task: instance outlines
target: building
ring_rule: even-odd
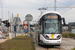
[[[14,32],[14,28],[15,24],[17,27],[17,31],[15,32],[21,32],[22,28],[23,27],[19,25],[22,25],[21,18],[20,20],[19,16],[16,17],[12,17],[10,20],[11,25],[10,29],[11,27],[10,31],[13,32]]]
[[[75,22],[70,22],[68,28],[70,29],[68,30],[72,32],[70,33],[75,33]]]

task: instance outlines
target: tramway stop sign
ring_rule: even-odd
[[[27,32],[28,30],[28,26],[26,24],[24,27],[23,25],[24,32]]]
[[[32,21],[33,17],[31,14],[27,14],[25,17],[25,21],[26,19],[29,23],[28,24],[29,29],[28,30],[28,33],[29,31],[28,36],[30,33],[30,21]]]
[[[29,30],[24,30],[24,32],[27,32]]]
[[[29,22],[25,20],[24,19],[23,24],[27,25],[28,23]]]
[[[28,27],[27,24],[28,26],[28,21],[24,20],[23,22],[24,26],[23,25],[24,32],[27,32],[28,31]]]
[[[23,28],[24,30],[28,30],[28,26],[26,25],[24,25]]]

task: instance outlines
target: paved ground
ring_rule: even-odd
[[[40,46],[36,44],[36,41],[35,44],[34,43],[36,50],[72,50],[72,48],[75,48],[75,40],[73,39],[67,38],[63,38],[62,41],[62,43],[60,47],[58,46]]]
[[[6,41],[8,39],[0,39],[0,43],[2,43]]]

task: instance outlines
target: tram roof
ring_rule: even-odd
[[[53,13],[57,14],[61,16],[61,14],[59,12],[55,11],[46,11],[48,12],[43,12],[45,13],[41,14],[38,20],[40,20],[41,17],[49,13]]]
[[[48,12],[44,12],[40,17],[43,17],[41,16],[45,15],[49,13],[53,13],[57,14],[61,16],[60,13],[59,13],[55,11],[46,11]]]

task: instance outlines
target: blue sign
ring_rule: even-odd
[[[17,28],[16,24],[14,27],[14,31],[17,31],[16,26]]]
[[[29,30],[24,30],[24,32],[27,32]]]

